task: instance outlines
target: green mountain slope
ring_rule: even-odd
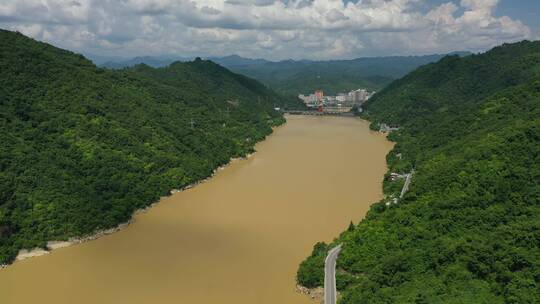
[[[279,96],[254,80],[234,73],[209,61],[198,60],[186,63],[176,63],[167,68],[155,69],[143,65],[120,71],[99,69],[82,56],[41,43],[14,32],[0,30],[0,195],[0,264],[11,262],[20,248],[44,247],[47,240],[59,240],[90,233],[98,229],[109,228],[129,219],[134,210],[148,205],[175,188],[180,188],[209,176],[215,168],[228,162],[229,158],[242,156],[253,151],[253,145],[271,132],[271,127],[283,122],[283,117],[272,108],[283,101]]]
[[[377,91],[397,78],[401,77],[420,66],[440,60],[444,55],[434,54],[436,55],[412,56],[373,57],[347,60],[314,61],[306,60],[287,60],[276,62],[269,61],[262,59],[249,59],[234,55],[223,57],[213,57],[207,58],[235,72],[246,75],[263,83],[282,94],[295,98],[299,94],[312,92],[318,89],[322,89],[329,95],[334,95],[338,93],[360,88],[366,88]],[[126,61],[110,62],[103,63],[102,67],[117,69],[133,66],[142,63],[155,67],[164,67],[175,61],[174,57],[137,57]],[[297,108],[300,106],[291,101],[285,106]],[[466,56],[471,54],[466,52],[458,52],[457,55]],[[176,57],[180,61],[186,61],[186,58]]]
[[[343,249],[338,262],[338,284],[343,296],[341,303],[540,303],[540,159],[540,42],[522,42],[498,47],[484,54],[462,58],[449,56],[436,63],[422,67],[390,85],[367,103],[367,116],[376,127],[379,122],[400,127],[399,131],[393,132],[389,137],[398,143],[387,158],[390,172],[408,173],[414,165],[415,171],[410,190],[396,205],[391,200],[397,196],[403,181],[384,181],[385,199],[373,205],[365,219],[345,232],[329,246],[319,243],[311,255],[299,268],[298,283],[311,287],[322,284],[324,258],[329,247],[343,242]]]
[[[331,95],[360,88],[367,88],[371,90],[378,90],[382,88],[393,80],[402,76],[422,65],[437,61],[445,55],[427,55],[425,56],[405,56],[362,58],[347,60],[315,61],[295,61],[291,60],[276,62],[255,62],[251,64],[230,64],[226,62],[222,63],[232,70],[256,79],[283,94],[296,96],[301,93],[309,93],[321,88],[326,94]],[[460,55],[468,55],[468,53],[460,53]],[[217,59],[219,64],[223,64]]]

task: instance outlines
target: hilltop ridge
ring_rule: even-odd
[[[235,72],[243,74],[255,79],[274,89],[278,92],[290,96],[296,96],[301,93],[305,93],[321,89],[330,95],[334,95],[338,93],[360,88],[367,88],[373,90],[382,88],[393,80],[402,76],[422,65],[438,61],[446,55],[442,54],[432,54],[434,55],[411,56],[366,57],[346,60],[328,60],[324,61],[306,60],[291,60],[271,61],[263,59],[252,59],[234,55],[222,57],[209,57],[208,59],[228,68]],[[155,67],[162,67],[167,66],[175,61],[186,61],[186,58],[163,57],[152,57],[138,57],[124,61],[113,61],[101,65],[108,68],[123,68],[142,63]],[[471,54],[467,52],[455,52],[450,55],[467,56]]]
[[[252,152],[254,144],[272,132],[271,128],[284,122],[282,115],[274,110],[274,105],[285,102],[280,96],[254,80],[234,73],[212,62],[204,60],[183,63],[177,62],[166,68],[155,69],[144,65],[118,71],[99,68],[82,56],[29,38],[19,33],[0,30],[0,142],[0,264],[10,263],[22,248],[45,247],[48,240],[63,240],[92,233],[97,230],[110,228],[128,220],[135,210],[147,206],[173,189],[179,189],[210,176],[214,170],[234,157],[240,157]]]
[[[308,287],[320,286],[323,282],[324,257],[329,249],[338,244],[344,244],[338,262],[337,280],[343,303],[538,303],[540,299],[540,190],[538,186],[540,172],[540,42],[525,41],[497,47],[485,53],[466,57],[448,56],[435,63],[426,65],[392,83],[366,103],[364,117],[372,121],[372,128],[378,130],[381,123],[400,128],[388,135],[397,144],[387,158],[389,171],[384,182],[385,199],[372,205],[365,219],[351,226],[329,245],[320,243],[315,246],[312,255],[299,266],[298,283]],[[403,179],[390,178],[390,172],[404,174],[415,168],[409,192],[399,199]]]

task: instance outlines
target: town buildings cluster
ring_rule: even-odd
[[[372,96],[376,92],[370,92],[365,89],[357,89],[359,90],[354,90],[347,93],[340,93],[335,96],[325,96],[323,90],[318,90],[313,93],[308,95],[301,94],[297,97],[300,99],[309,107],[318,107],[322,106],[327,107],[347,107],[360,106]]]

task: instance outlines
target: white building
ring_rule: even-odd
[[[341,93],[339,93],[337,97],[336,95],[336,101],[341,102],[345,102],[347,99],[347,94]]]

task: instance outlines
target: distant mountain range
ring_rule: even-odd
[[[174,62],[181,61],[179,62],[193,61],[196,57],[163,56],[139,56],[128,59],[124,58],[107,57],[103,57],[90,55],[89,57],[93,60],[96,65],[107,68],[114,69],[120,69],[134,66],[140,64],[144,64],[156,68],[168,66]],[[211,57],[205,58],[226,67],[230,67],[259,65],[272,62],[264,59],[254,59],[246,58],[236,55],[229,55],[231,56],[219,57]]]
[[[300,93],[307,93],[321,88],[328,94],[334,94],[360,88],[365,88],[373,90],[378,90],[396,79],[401,77],[422,65],[435,62],[446,56],[446,54],[433,54],[435,55],[411,56],[370,57],[347,60],[314,61],[308,60],[286,60],[274,62],[263,59],[252,59],[234,55],[222,57],[210,57],[205,59],[213,61],[233,71],[256,79],[279,92],[288,95],[296,95]],[[146,56],[138,57],[127,60],[115,60],[103,62],[95,61],[99,66],[114,69],[119,69],[139,64],[143,64],[154,67],[165,67],[176,61],[190,61],[195,58],[184,57],[164,56],[157,57]],[[456,52],[451,55],[466,56],[470,54],[466,52]]]
[[[233,60],[242,64],[231,65],[217,59],[212,59],[234,71],[259,80],[275,90],[284,94],[294,95],[311,92],[321,88],[326,94],[333,95],[340,92],[346,92],[354,89],[365,88],[372,90],[379,90],[394,80],[402,77],[420,66],[438,61],[447,55],[437,54],[433,55],[360,58],[348,60],[315,61],[303,60],[299,61],[291,60],[259,63],[261,60],[253,60],[250,64],[245,60]],[[456,53],[461,56],[469,55],[469,53]]]

